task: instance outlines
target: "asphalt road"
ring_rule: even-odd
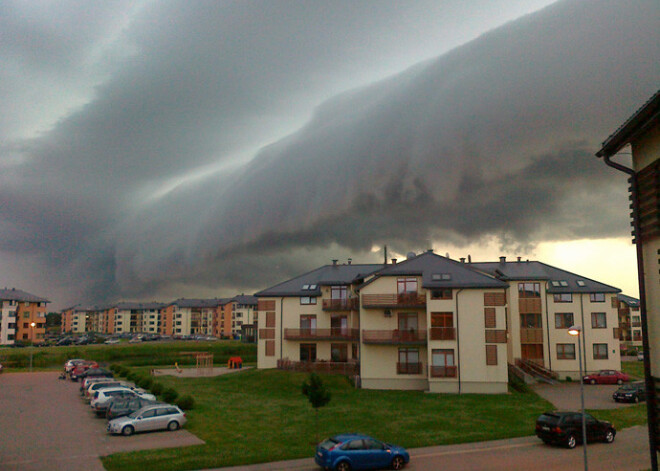
[[[110,436],[105,431],[107,422],[94,416],[88,404],[82,401],[79,394],[79,383],[57,380],[58,373],[4,373],[0,375],[0,471],[51,471],[104,471],[99,457],[117,452],[143,449],[176,447],[203,444],[201,440],[185,430],[139,434],[130,437]]]

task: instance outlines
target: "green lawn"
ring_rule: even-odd
[[[208,444],[202,446],[118,454],[102,459],[107,470],[183,470],[227,466],[308,457],[312,457],[317,438],[348,431],[362,432],[408,447],[416,447],[496,439],[531,435],[536,417],[553,406],[533,393],[513,392],[507,395],[443,395],[412,391],[379,391],[356,389],[343,376],[321,376],[332,392],[332,401],[319,411],[319,426],[316,430],[313,410],[301,392],[301,384],[307,375],[276,370],[250,370],[213,378],[190,379],[169,377],[158,378],[164,385],[173,387],[181,394],[192,394],[196,401],[195,410],[188,412],[188,429]]]
[[[622,371],[630,375],[635,379],[639,380],[643,380],[644,378],[643,362],[639,361],[626,361],[622,363]]]
[[[226,340],[216,341],[185,341],[129,343],[110,345],[103,344],[80,346],[6,348],[0,348],[0,361],[9,371],[28,368],[29,362],[30,350],[33,354],[33,365],[35,369],[52,368],[62,368],[65,361],[71,358],[83,358],[96,361],[100,363],[110,363],[119,362],[128,366],[148,365],[159,366],[173,366],[176,361],[180,365],[190,365],[195,363],[193,356],[184,356],[181,352],[201,351],[213,353],[215,365],[224,365],[231,356],[241,356],[245,362],[256,362],[256,345]]]

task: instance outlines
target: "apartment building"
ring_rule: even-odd
[[[110,322],[110,316],[112,316],[113,333],[121,334],[124,333],[142,333],[155,334],[159,333],[161,320],[160,310],[166,305],[155,302],[147,303],[121,302],[113,305],[109,308],[112,312],[108,314],[108,318],[107,322]]]
[[[584,325],[585,371],[592,371],[604,368],[620,368],[616,298],[618,289],[539,262],[517,262],[468,263],[439,256],[429,251],[398,263],[362,265],[332,263],[257,293],[259,317],[258,368],[288,367],[316,363],[325,368],[338,364],[354,364],[363,388],[386,389],[415,389],[436,392],[467,393],[503,393],[507,391],[508,364],[521,360],[532,361],[563,376],[578,377],[577,341],[567,333],[569,326]]]
[[[642,345],[642,338],[641,319],[639,305],[639,300],[619,293],[618,300],[619,336],[622,346],[640,348]]]
[[[44,340],[46,320],[46,305],[51,301],[15,288],[0,289],[0,344],[5,345],[14,343],[18,341],[36,343],[40,343]]]
[[[180,298],[173,302],[163,306],[163,318],[162,323],[168,327],[163,330],[164,335],[186,336],[191,335],[214,335],[214,320],[217,316],[217,311],[220,304],[223,300],[217,298],[211,299],[192,299]]]

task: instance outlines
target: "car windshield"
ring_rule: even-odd
[[[321,448],[327,450],[331,449],[334,446],[339,442],[331,438],[329,438],[320,443],[319,446]]]
[[[128,415],[128,417],[133,418],[137,418],[138,414],[139,411],[136,411]]]

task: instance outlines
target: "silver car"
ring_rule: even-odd
[[[127,416],[114,419],[108,422],[107,431],[113,434],[121,434],[127,436],[131,435],[136,432],[160,430],[166,429],[172,431],[177,430],[187,422],[186,415],[181,409],[176,406],[167,404],[155,405],[147,406]]]

